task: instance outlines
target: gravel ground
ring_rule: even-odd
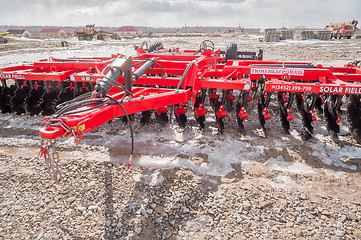
[[[330,140],[321,120],[315,123],[315,136],[308,143],[300,140],[301,121],[296,119],[290,136],[285,136],[281,131],[277,115],[268,122],[269,135],[267,139],[261,136],[255,111],[250,111],[250,118],[246,122],[246,135],[242,136],[237,135],[235,118],[226,119],[226,130],[224,136],[215,133],[215,121],[211,118],[204,132],[199,131],[194,120],[190,117],[189,126],[183,130],[175,126],[161,127],[154,123],[142,127],[135,122],[136,152],[133,165],[129,172],[125,171],[130,136],[125,125],[118,119],[85,136],[82,144],[76,145],[70,141],[62,141],[58,143],[63,180],[58,185],[49,177],[43,160],[35,159],[41,143],[38,134],[40,116],[35,117],[6,114],[0,116],[0,239],[246,239],[361,239],[361,147],[352,140],[344,126],[341,130],[340,143],[336,144]],[[236,36],[210,37],[217,47],[223,48],[231,41],[239,44],[239,50],[255,50],[263,47],[266,60],[286,60],[307,61],[329,65],[340,65],[361,58],[361,40],[313,41],[295,41],[276,43],[262,43],[254,36]],[[14,38],[8,45],[0,45],[0,66],[14,65],[26,60],[46,56],[69,56],[83,54],[115,53],[118,48],[131,52],[132,45],[144,39],[87,43],[70,40],[70,48],[64,50],[56,40],[20,41]],[[197,37],[183,38],[166,37],[160,40],[168,46],[181,46],[185,48],[196,48],[204,38]],[[233,159],[228,159],[228,152],[234,152]],[[188,164],[169,164],[181,160]],[[154,161],[144,165],[144,158]],[[162,165],[169,158],[174,159]],[[187,148],[191,142],[193,147]]]

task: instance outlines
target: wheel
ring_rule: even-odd
[[[147,41],[143,41],[142,46],[141,44],[141,48],[145,50],[149,49],[149,45]]]
[[[155,52],[153,51],[159,50],[164,48],[162,43],[160,42],[153,42],[155,43],[151,43],[149,46],[148,52],[150,53],[151,52]]]
[[[78,41],[79,40],[81,41],[85,39],[83,35],[79,35],[78,37]]]
[[[90,41],[92,40],[92,36],[88,35],[87,37],[86,35],[86,40],[89,41]]]
[[[237,50],[237,44],[235,43],[229,43],[226,50],[225,55],[225,59],[226,61],[232,59],[237,59],[238,55]]]
[[[204,51],[208,49],[211,49],[213,54],[214,49],[214,43],[212,41],[208,40],[204,40],[200,45],[200,47],[199,51],[203,52]]]
[[[8,43],[8,40],[6,39],[5,38],[4,43]]]

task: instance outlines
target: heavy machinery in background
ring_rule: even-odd
[[[0,36],[12,36],[12,33],[8,32],[2,32],[1,31]]]
[[[58,162],[55,145],[56,139],[63,137],[74,137],[75,142],[80,142],[84,134],[93,130],[115,118],[124,117],[129,124],[131,135],[133,135],[130,114],[141,114],[140,124],[147,124],[153,115],[164,126],[173,116],[180,127],[186,127],[188,111],[192,111],[195,120],[201,129],[205,129],[206,124],[213,124],[218,127],[219,133],[223,134],[226,125],[224,119],[231,119],[237,122],[239,132],[243,133],[246,123],[252,121],[247,113],[253,111],[250,106],[255,106],[254,110],[258,115],[258,120],[263,133],[267,136],[266,122],[271,118],[271,114],[279,114],[280,122],[285,134],[289,134],[294,115],[298,115],[302,119],[303,127],[301,134],[304,140],[311,139],[313,132],[312,122],[316,121],[315,112],[322,113],[328,132],[333,140],[338,141],[340,126],[341,114],[346,115],[350,133],[357,142],[361,144],[361,72],[360,61],[354,61],[342,67],[330,67],[304,62],[265,61],[261,52],[240,52],[236,43],[229,43],[225,52],[215,48],[211,41],[206,40],[195,50],[181,50],[177,48],[166,49],[159,43],[137,48],[137,56],[127,56],[119,54],[101,58],[77,58],[59,59],[53,58],[41,60],[32,64],[4,68],[0,69],[0,78],[2,82],[0,97],[0,109],[5,113],[14,112],[18,114],[42,114],[46,116],[43,120],[45,126],[40,129],[40,135],[44,140],[40,155],[45,156],[48,164],[52,166],[54,179],[60,176],[56,166]],[[206,117],[213,108],[214,120],[206,122]],[[278,105],[269,105],[274,100]],[[298,113],[294,112],[293,108],[297,109]]]
[[[85,29],[83,30],[78,30],[74,31],[74,36],[77,36],[80,41],[84,40],[91,41],[95,36],[97,39],[98,40],[104,40],[106,36],[110,36],[113,39],[120,40],[120,36],[114,32],[115,33],[108,32],[101,29],[96,29],[94,24],[91,25],[86,25]]]
[[[357,27],[358,21],[356,20],[352,20],[352,21],[336,23],[331,23],[325,27],[328,30],[332,32],[331,39],[333,38],[338,39],[344,38],[351,39],[356,30],[356,25]]]
[[[0,37],[0,43],[8,43],[8,39],[1,36]]]
[[[350,39],[353,35],[357,29],[358,20],[353,20],[353,21],[337,23],[331,23],[324,28],[326,29],[304,29],[292,30],[283,28],[279,29],[273,28],[264,29],[264,36],[263,40],[267,42],[278,42],[282,40],[291,39],[295,38],[300,40],[317,39],[322,40],[339,39],[343,38]]]

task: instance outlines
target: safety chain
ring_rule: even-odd
[[[60,169],[59,168],[59,155],[57,151],[56,152],[56,147],[55,145],[56,141],[54,138],[53,140],[49,139],[46,140],[44,139],[41,144],[41,148],[37,157],[37,159],[42,159],[40,158],[44,157],[45,162],[49,176],[53,178],[56,183],[60,182],[62,178]]]
[[[79,130],[79,128],[69,128],[67,124],[64,123],[62,119],[54,118],[46,118],[39,121],[45,123],[46,126],[51,126],[60,127],[64,129],[64,132],[63,137],[67,137],[72,136],[74,137],[74,143],[78,144],[81,142],[83,135],[83,131]]]

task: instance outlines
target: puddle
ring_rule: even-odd
[[[32,147],[24,148],[14,148],[4,147],[0,147],[0,154],[2,153],[6,155],[11,155],[17,157],[33,158],[37,157],[40,149],[38,148],[30,148]],[[77,159],[80,157],[85,157],[86,155],[87,154],[78,151],[76,152],[63,152],[58,150],[59,158],[63,159],[64,158]]]

